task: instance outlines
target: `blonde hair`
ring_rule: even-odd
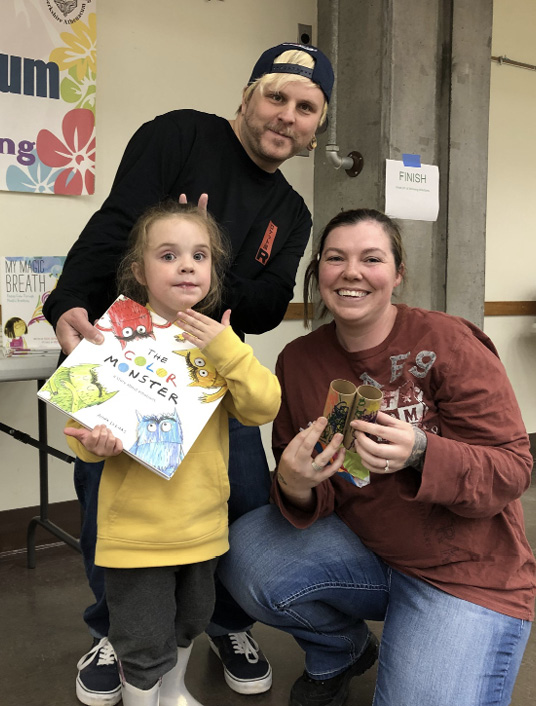
[[[285,73],[274,73],[265,74],[247,86],[243,95],[243,100],[248,103],[254,91],[258,90],[263,97],[267,89],[277,92],[289,82],[313,83],[308,77],[298,75]],[[314,60],[309,53],[298,50],[289,50],[284,52],[275,59],[273,63],[287,63],[300,65],[309,68],[314,68]],[[324,101],[319,122],[319,126],[325,122],[327,116],[328,106],[327,100],[323,94]],[[241,111],[241,106],[238,107],[237,114]]]
[[[148,209],[139,217],[130,233],[128,250],[119,266],[117,276],[118,294],[123,294],[144,306],[148,300],[147,288],[136,279],[133,266],[137,265],[141,273],[144,273],[144,255],[148,246],[150,227],[156,222],[163,219],[178,218],[196,223],[208,234],[211,254],[211,278],[209,292],[194,308],[201,313],[209,315],[217,312],[221,304],[224,276],[230,262],[230,250],[225,237],[213,217],[193,204],[182,204],[175,200],[170,199]]]

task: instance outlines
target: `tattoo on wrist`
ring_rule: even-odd
[[[278,473],[277,471],[277,478],[278,482],[282,485],[288,485],[286,481],[279,471]]]
[[[427,437],[425,432],[420,428],[414,426],[415,439],[411,454],[408,458],[406,464],[407,466],[411,466],[420,472],[422,472],[425,457],[425,453],[427,446]]]

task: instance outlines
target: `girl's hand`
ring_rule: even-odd
[[[75,438],[90,452],[101,457],[109,457],[119,455],[123,450],[123,445],[121,440],[117,439],[105,425],[97,425],[92,431],[84,428],[78,428],[68,427],[64,429],[64,434]]]
[[[298,433],[289,443],[282,454],[277,470],[277,480],[282,491],[292,503],[305,509],[311,505],[314,499],[312,489],[338,471],[344,461],[345,449],[341,445],[344,436],[339,433],[335,434],[324,450],[313,458],[313,451],[319,439],[327,424],[327,418],[320,417],[306,429]]]
[[[184,312],[179,312],[176,323],[184,330],[184,339],[201,349],[207,345],[222,331],[230,325],[231,309],[227,310],[223,313],[221,323],[192,309],[189,309]]]
[[[426,446],[426,434],[421,430],[408,423],[395,418],[383,412],[379,412],[375,423],[366,422],[362,420],[354,420],[350,424],[354,430],[355,448],[367,469],[375,473],[392,473],[411,465],[420,470],[424,457]],[[381,443],[375,440],[378,436],[382,439]],[[372,435],[373,439],[366,435]]]

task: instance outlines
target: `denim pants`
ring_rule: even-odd
[[[293,635],[305,652],[306,670],[315,679],[326,679],[341,673],[360,657],[368,634],[367,620],[384,621],[373,706],[480,706],[508,704],[531,628],[530,622],[509,617],[452,596],[417,578],[413,578],[391,569],[376,555],[364,546],[356,535],[335,515],[319,520],[306,530],[295,529],[272,504],[258,509],[235,522],[231,528],[230,551],[219,561],[220,578],[237,601],[256,619]]]
[[[252,510],[268,503],[271,482],[267,463],[258,427],[245,427],[234,419],[230,419],[229,475],[231,492],[229,502],[229,522]],[[95,552],[97,529],[98,489],[104,463],[91,464],[75,459],[74,483],[78,498],[84,511],[80,542],[87,577],[96,601],[85,610],[84,619],[93,637],[107,636],[109,629],[109,618],[105,587],[105,569],[95,565]],[[215,635],[245,630],[254,621],[240,607],[218,580],[216,575],[216,605],[211,625],[207,630],[208,634]]]

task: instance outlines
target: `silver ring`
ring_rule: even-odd
[[[317,464],[315,460],[312,460],[312,467],[314,471],[318,472],[323,470],[325,466]]]
[[[384,472],[388,472],[389,470],[389,460],[387,459],[386,458],[385,463]]]

